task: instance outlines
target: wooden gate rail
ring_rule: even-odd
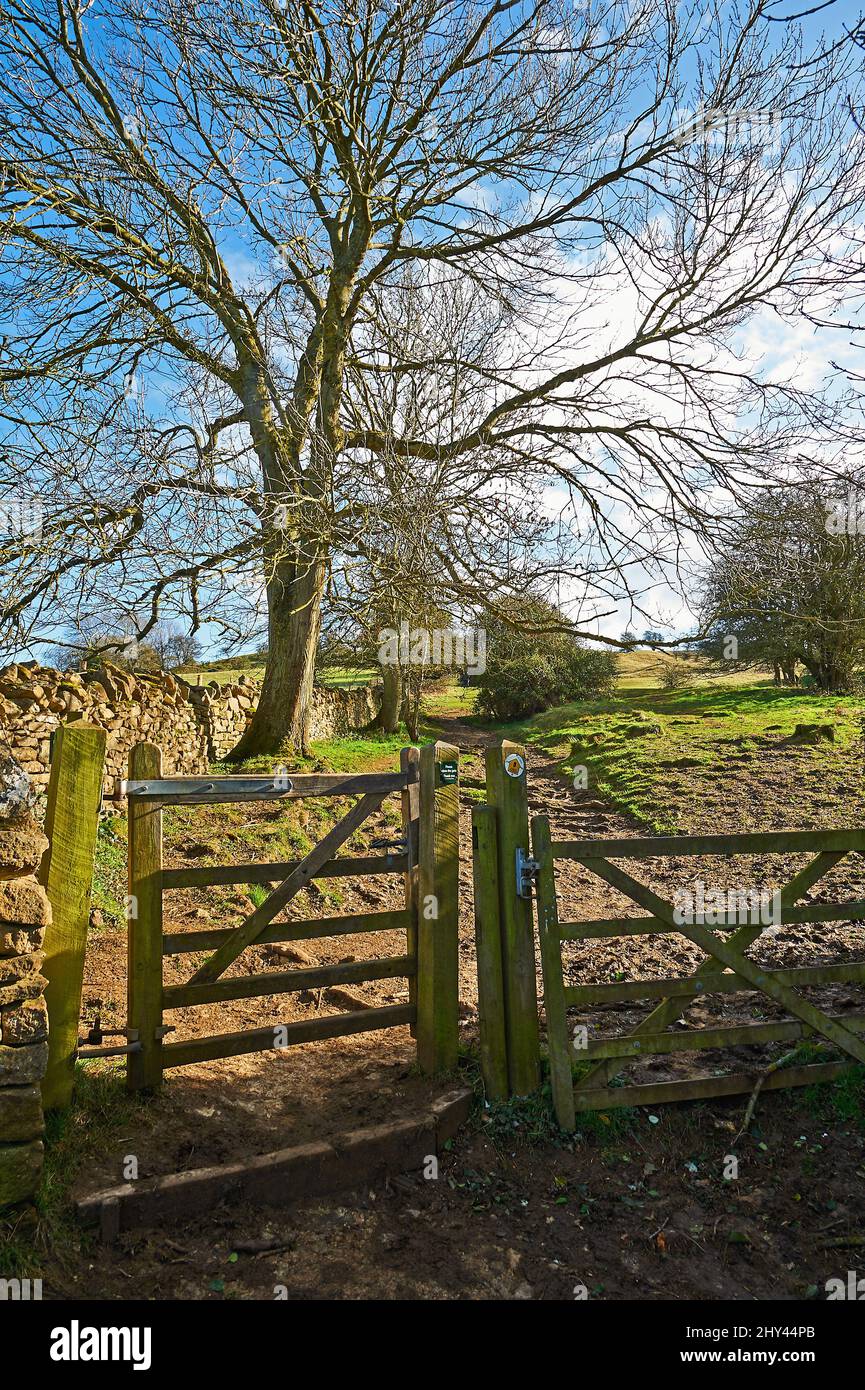
[[[298,867],[300,860],[282,862],[162,869],[163,888],[176,888],[240,884],[267,883],[285,878]],[[408,866],[407,855],[385,855],[331,859],[310,875],[310,879],[327,879],[337,877],[404,873]]]
[[[399,774],[304,774],[263,777],[162,777],[160,749],[143,743],[132,750],[129,778],[118,784],[115,795],[128,797],[130,898],[134,906],[129,927],[129,1026],[139,1041],[128,1062],[128,1085],[132,1090],[157,1087],[165,1068],[407,1024],[417,1028],[419,1059],[424,1070],[442,1070],[456,1064],[457,1022],[457,845],[458,751],[443,744],[403,750]],[[278,863],[167,869],[162,866],[162,807],[324,796],[359,796],[349,811],[302,860]],[[164,1012],[184,1007],[390,978],[408,979],[409,1003],[179,1042],[165,1042]],[[225,978],[219,976],[250,945],[384,931],[404,930],[407,948],[404,955],[336,965]],[[405,877],[404,909],[273,924],[272,920],[311,880],[351,874],[396,874]],[[162,933],[162,902],[165,889],[253,882],[271,885],[271,895],[238,926]],[[393,791],[401,794],[402,840],[398,853],[334,858],[337,851]],[[163,986],[163,957],[206,951],[214,953],[185,983]]]
[[[583,841],[551,841],[548,818],[539,816],[532,821],[534,855],[537,862],[537,901],[553,1097],[559,1124],[572,1130],[576,1111],[732,1094],[752,1090],[756,1076],[746,1073],[616,1087],[609,1085],[628,1061],[648,1056],[729,1046],[758,1045],[819,1035],[854,1060],[787,1068],[765,1079],[768,1090],[832,1079],[865,1062],[865,1014],[828,1015],[800,996],[795,987],[839,982],[852,983],[865,981],[865,962],[769,971],[743,954],[770,923],[743,922],[741,913],[692,915],[680,923],[672,906],[610,860],[816,851],[816,856],[780,890],[780,911],[770,925],[865,918],[865,900],[798,906],[794,904],[847,853],[865,851],[865,830],[833,830]],[[681,934],[706,951],[706,958],[688,978],[564,986],[561,942],[660,932]],[[554,865],[562,857],[578,862],[647,911],[644,917],[561,923],[558,919]],[[792,1019],[672,1033],[664,1031],[679,1018],[694,998],[741,991],[762,992],[793,1015]],[[568,1043],[566,1013],[568,1006],[627,1001],[659,997],[662,1002],[627,1036],[592,1040],[577,1055]],[[580,1059],[596,1063],[575,1085],[571,1064]]]
[[[290,921],[269,926],[257,937],[257,944],[269,944],[308,940],[342,934],[357,934],[398,929],[409,930],[413,925],[413,914],[408,910],[401,909],[390,911],[323,918],[304,922]],[[217,948],[232,932],[233,928],[210,928],[164,934],[163,939],[163,955],[176,955]]]

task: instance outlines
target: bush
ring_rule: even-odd
[[[687,664],[681,661],[671,660],[663,663],[660,675],[661,686],[666,690],[673,691],[690,687],[693,683],[693,673]]]
[[[571,639],[557,639],[549,652],[534,651],[518,656],[499,657],[494,654],[488,660],[487,669],[478,682],[477,710],[484,716],[500,721],[520,719],[570,701],[602,698],[613,690],[617,673],[616,657],[613,653],[593,650],[579,645]]]

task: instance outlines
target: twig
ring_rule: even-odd
[[[759,1095],[765,1083],[769,1076],[780,1069],[788,1062],[794,1059],[800,1049],[798,1046],[768,1066],[759,1076],[750,1097],[745,1113],[741,1128],[734,1138],[733,1144],[734,1146],[747,1130],[751,1122]]]

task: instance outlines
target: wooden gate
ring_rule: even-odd
[[[865,901],[800,905],[800,900],[846,853],[865,852],[865,830],[832,830],[552,842],[548,817],[540,816],[532,820],[533,855],[553,1098],[559,1124],[573,1130],[577,1111],[728,1095],[752,1091],[760,1073],[737,1072],[646,1084],[612,1085],[630,1059],[701,1049],[770,1043],[819,1036],[851,1060],[782,1067],[764,1078],[768,1090],[834,1079],[865,1061],[865,1013],[829,1016],[798,993],[801,987],[865,981],[865,962],[790,969],[765,969],[745,954],[769,923],[742,921],[742,913],[727,914],[706,925],[706,914],[683,914],[612,861],[709,855],[749,855],[811,852],[815,857],[780,890],[779,910],[771,925],[864,919]],[[561,942],[665,932],[680,933],[705,952],[705,958],[691,976],[597,984],[564,984]],[[559,922],[554,862],[563,859],[576,861],[629,898],[649,915],[608,920]],[[784,1008],[789,1020],[667,1032],[698,997],[743,991],[760,992]],[[578,1051],[568,1037],[567,1007],[644,999],[661,1000],[648,1016],[626,1037],[587,1039]],[[572,1064],[589,1061],[591,1068],[574,1083]]]
[[[398,773],[193,777],[162,777],[161,750],[141,743],[131,753],[128,780],[119,784],[118,795],[129,800],[128,1085],[133,1090],[156,1088],[166,1068],[408,1024],[416,1036],[420,1066],[427,1072],[451,1069],[457,1062],[458,992],[458,749],[440,743],[402,750]],[[295,800],[306,797],[354,797],[343,817],[301,861],[184,868],[165,868],[162,851],[163,807],[271,800]],[[187,1040],[166,1042],[165,1012],[182,1007],[397,977],[409,980],[409,1003]],[[248,946],[396,929],[406,932],[406,952],[399,956],[316,968],[221,978]],[[406,903],[400,910],[274,923],[281,911],[314,879],[377,874],[403,875]],[[168,890],[219,884],[278,884],[239,926],[163,933],[163,894]],[[402,842],[381,856],[338,857],[338,851],[391,794],[400,794],[402,810]],[[164,956],[213,952],[183,984],[163,985]]]

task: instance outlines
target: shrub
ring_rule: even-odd
[[[529,716],[566,702],[600,698],[610,693],[614,686],[617,673],[616,656],[612,653],[582,647],[572,639],[554,639],[548,652],[528,651],[518,656],[510,655],[500,657],[495,653],[489,658],[486,671],[480,678],[476,709],[483,715],[499,721],[510,721]]]
[[[693,683],[693,673],[684,662],[671,660],[663,663],[660,675],[661,684],[664,689],[671,691],[688,687]]]

